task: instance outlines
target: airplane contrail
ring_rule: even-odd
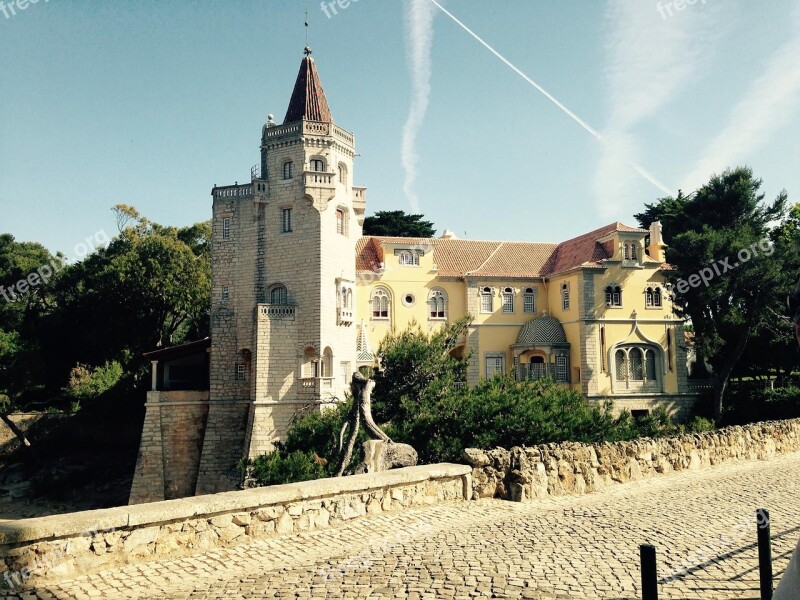
[[[511,69],[541,93],[561,110],[599,141],[604,143],[603,136],[594,128],[551,94],[496,50],[466,25],[445,8],[436,0],[429,1],[452,20],[477,41]],[[626,162],[630,165],[645,179],[666,194],[672,195],[672,191],[644,168],[631,160],[623,157]]]

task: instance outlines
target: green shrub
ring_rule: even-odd
[[[269,454],[262,455],[250,461],[240,461],[239,468],[245,470],[252,486],[276,485],[334,476],[338,468],[340,458],[339,445],[339,437],[343,426],[352,409],[352,399],[321,411],[315,406],[308,411],[296,417],[290,426],[285,442],[277,445],[277,450]],[[361,430],[355,444],[353,455],[349,468],[363,461],[363,444],[368,438],[365,432]],[[344,436],[346,442],[349,428]]]
[[[695,416],[690,422],[686,424],[686,430],[691,433],[700,433],[712,431],[716,429],[713,421],[709,419],[699,416]]]
[[[64,391],[67,397],[72,400],[73,404],[88,400],[94,400],[118,384],[123,375],[123,369],[120,363],[116,361],[110,361],[99,367],[92,368],[85,365],[78,364],[71,370],[68,384]]]
[[[498,446],[506,447],[566,441],[593,442],[632,439],[643,434],[654,436],[675,430],[665,413],[658,413],[640,425],[626,411],[614,417],[611,402],[600,406],[590,405],[580,393],[549,380],[531,381],[517,381],[508,375],[498,375],[491,379],[482,381],[472,389],[452,390],[433,382],[422,400],[415,402],[408,398],[404,399],[403,410],[407,418],[392,423],[391,434],[396,440],[409,443],[417,449],[423,462],[458,461],[464,448],[471,447],[490,448]]]
[[[246,466],[253,481],[251,485],[260,486],[277,485],[318,479],[326,475],[323,466],[316,461],[313,452],[286,452],[279,449],[269,454],[262,455],[248,462]]]

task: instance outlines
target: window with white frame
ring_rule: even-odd
[[[339,182],[343,185],[347,185],[348,181],[348,171],[346,165],[340,162],[338,168]]]
[[[429,295],[429,311],[430,319],[446,319],[447,305],[447,296],[443,289],[434,288]]]
[[[490,379],[495,375],[504,373],[505,369],[504,365],[505,359],[504,355],[498,354],[494,354],[485,356],[485,375],[486,379]]]
[[[503,313],[514,313],[514,292],[513,288],[507,287],[502,290],[502,309]]]
[[[493,313],[493,293],[491,287],[483,287],[480,292],[480,307],[481,313]]]
[[[651,308],[660,308],[662,305],[662,295],[660,287],[647,287],[645,293],[646,307]]]
[[[623,245],[623,259],[625,260],[629,260],[630,256],[629,245],[626,241]]]
[[[225,217],[222,221],[222,240],[230,240],[231,236],[231,218]]]
[[[372,304],[372,319],[388,319],[390,315],[390,298],[388,293],[383,288],[379,288],[373,291],[371,302]]]
[[[284,233],[288,233],[293,231],[292,208],[282,208],[281,211],[281,231]]]
[[[569,310],[570,306],[570,292],[568,283],[564,283],[561,287],[562,307],[563,310]]]
[[[288,292],[287,288],[283,285],[276,285],[271,289],[270,294],[270,303],[277,305],[288,305]]]
[[[283,180],[289,180],[293,178],[293,161],[287,161],[283,163]]]
[[[610,285],[606,287],[605,292],[606,306],[611,307],[622,307],[622,293],[620,285]]]
[[[321,159],[310,159],[310,170],[317,172],[325,172],[325,162]]]
[[[419,254],[415,252],[408,250],[404,250],[399,252],[398,257],[398,261],[399,265],[404,266],[419,266]]]
[[[556,356],[556,381],[559,382],[564,383],[568,381],[568,359],[567,355],[561,354]]]
[[[635,242],[631,242],[630,245],[630,259],[633,260],[637,260],[637,245]]]
[[[524,313],[535,313],[535,292],[533,288],[526,288],[524,292]]]
[[[246,372],[245,369],[245,365],[241,363],[237,363],[236,366],[236,379],[242,381],[240,380],[245,380],[245,376]]]

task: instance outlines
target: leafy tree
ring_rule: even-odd
[[[458,383],[466,382],[466,357],[456,358],[453,355],[459,343],[463,341],[473,320],[472,316],[466,316],[428,335],[416,322],[411,323],[407,329],[397,334],[389,334],[381,343],[377,353],[381,367],[374,375],[376,386],[373,401],[373,412],[378,422],[387,422],[397,418],[409,417],[407,406],[420,401],[434,390],[442,391],[456,388]]]
[[[110,361],[99,367],[93,368],[83,365],[78,365],[71,370],[68,386],[65,390],[67,397],[79,403],[85,400],[94,400],[115,386],[123,376],[122,366],[117,361]]]
[[[364,222],[363,231],[364,235],[399,237],[417,237],[428,238],[434,236],[435,230],[433,222],[423,220],[425,215],[417,214],[407,214],[403,211],[379,211],[373,216],[367,217]]]
[[[779,261],[769,259],[775,249],[769,244],[770,224],[784,215],[787,195],[784,191],[770,204],[764,204],[764,194],[760,192],[762,181],[753,177],[752,169],[740,167],[714,176],[693,195],[663,198],[654,204],[647,204],[643,213],[635,215],[641,226],[648,227],[654,220],[661,220],[668,238],[667,260],[675,269],[664,274],[671,282],[679,316],[690,317],[695,330],[698,353],[707,358],[715,371],[714,412],[717,421],[722,417],[723,400],[730,376],[750,340],[763,332],[772,315],[770,309],[784,291]]]
[[[102,365],[109,361],[119,361],[127,373],[136,374],[143,365],[141,354],[156,347],[167,346],[207,335],[210,303],[210,225],[203,223],[184,228],[166,227],[143,218],[132,207],[122,205],[115,207],[121,231],[105,248],[101,248],[83,261],[64,270],[53,292],[58,307],[48,319],[43,341],[52,374],[50,386],[61,388],[66,375],[75,364]]]

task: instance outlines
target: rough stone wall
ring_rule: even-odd
[[[713,432],[658,439],[645,439],[625,442],[594,444],[567,443],[489,450],[467,449],[464,456],[472,467],[473,499],[491,497],[521,501],[551,496],[578,495],[593,492],[612,485],[684,470],[692,470],[738,460],[768,459],[776,454],[800,451],[800,419],[730,427]]]
[[[359,517],[449,501],[467,500],[471,492],[470,467],[442,464],[393,470],[384,473],[320,480],[134,506],[4,522],[0,526],[0,580],[6,572],[18,582],[21,576],[31,585],[58,578],[71,577],[120,565],[164,557],[175,558],[224,546],[244,544],[256,539],[332,527]]]
[[[161,407],[159,403],[160,392],[148,392],[145,408],[145,415],[137,460],[129,498],[129,504],[136,504],[164,500],[164,475],[163,444],[161,424]]]
[[[163,392],[148,392],[145,417],[137,462],[129,500],[130,505],[191,496],[195,491],[208,410],[208,391],[185,391]]]

